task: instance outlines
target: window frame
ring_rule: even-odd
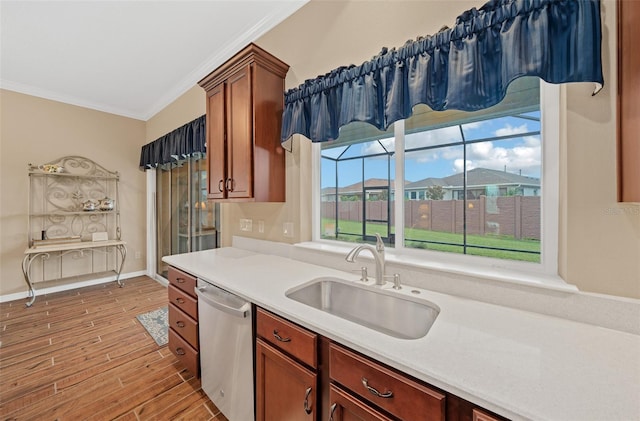
[[[560,117],[561,86],[540,81],[540,107],[542,147],[542,157],[541,236],[541,258],[539,263],[526,262],[471,255],[412,249],[404,246],[404,223],[403,200],[395,200],[395,227],[401,227],[395,230],[395,247],[387,247],[387,256],[397,256],[410,263],[427,267],[433,262],[442,270],[450,269],[459,272],[465,272],[468,268],[470,275],[478,268],[513,270],[543,275],[558,276],[559,208],[559,163],[561,130]],[[312,171],[311,169],[312,219],[312,243],[336,245],[346,247],[352,247],[353,243],[322,239],[320,233],[320,187],[321,143],[313,143],[311,149]],[[406,197],[403,184],[405,156],[404,151],[404,120],[394,123],[395,149],[395,170],[394,187],[397,197]]]

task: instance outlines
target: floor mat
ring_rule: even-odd
[[[168,343],[168,307],[164,307],[153,311],[136,316],[137,318],[143,326],[153,338],[160,347]]]

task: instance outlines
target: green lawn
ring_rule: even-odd
[[[476,235],[467,235],[467,254],[513,260],[517,260],[533,262],[540,262],[540,254],[518,252],[522,251],[540,251],[540,241],[525,239],[519,240],[509,236],[502,236],[488,235],[484,236]],[[445,232],[430,231],[414,228],[405,228],[405,247],[460,253],[464,253],[462,234],[457,234]],[[344,241],[361,242],[361,236],[362,226],[360,222],[352,221],[338,220],[338,239]],[[386,237],[388,232],[385,224],[367,223],[367,234],[373,235],[376,231]],[[477,248],[472,246],[501,248],[518,251],[508,251]],[[457,245],[423,243],[419,241],[429,241],[458,244]],[[335,220],[323,219],[322,226],[333,224]],[[325,236],[322,229],[323,238],[336,238]]]

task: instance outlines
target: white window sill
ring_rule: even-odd
[[[419,250],[404,249],[401,251],[390,248],[386,248],[385,255],[387,264],[397,265],[411,269],[421,269],[441,272],[445,274],[451,274],[463,277],[471,277],[509,284],[573,293],[579,291],[576,286],[565,282],[560,276],[536,272],[537,267],[533,264],[516,262],[508,262],[508,264],[523,267],[515,269],[503,267],[495,263],[497,259],[491,259],[475,256],[464,256],[465,263],[459,262],[461,256],[450,256],[446,253],[430,252]],[[292,247],[304,250],[321,252],[330,256],[343,258],[356,244],[333,241],[314,241],[295,244]]]

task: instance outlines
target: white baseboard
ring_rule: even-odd
[[[155,273],[151,275],[147,275],[161,284],[165,286],[167,286],[169,285],[169,281],[165,278],[163,276],[159,275],[156,273]]]
[[[39,288],[35,284],[36,293],[36,297],[45,294],[60,292],[73,289],[89,286],[112,282],[116,280],[115,274],[110,276],[65,284],[46,288]],[[28,291],[4,295],[0,295],[0,303],[22,299],[25,299],[29,297]],[[146,269],[141,271],[133,272],[121,274],[120,279],[123,280],[147,275]]]

